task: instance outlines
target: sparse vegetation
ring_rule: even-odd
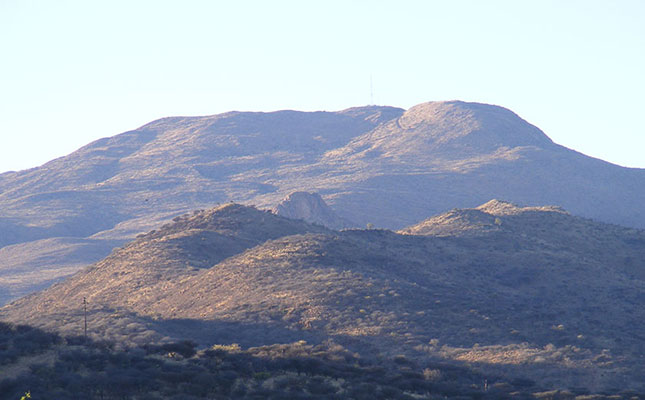
[[[91,342],[80,343],[74,338],[62,338],[30,328],[2,324],[4,331],[12,333],[0,339],[0,353],[9,351],[19,355],[3,367],[15,371],[11,374],[0,374],[0,399],[53,398],[59,400],[74,399],[213,399],[299,399],[442,399],[446,398],[479,399],[513,398],[573,399],[571,392],[542,390],[533,382],[519,379],[511,380],[479,373],[467,368],[429,361],[419,363],[402,355],[389,359],[364,358],[331,341],[313,346],[304,341],[248,348],[237,345],[216,345],[200,349],[192,342],[173,343],[162,346],[131,347],[115,351],[115,345]],[[51,337],[50,345],[36,350],[22,348],[28,344],[23,340],[26,333],[34,337]],[[593,399],[631,399],[639,395],[635,391],[599,394]]]
[[[65,282],[1,309],[2,318],[62,333],[73,351],[64,353],[63,360],[88,356],[82,340],[72,338],[83,334],[83,297],[87,298],[88,337],[118,360],[133,351],[171,363],[166,375],[178,382],[181,368],[205,357],[206,351],[247,357],[262,352],[306,353],[331,340],[352,356],[328,367],[324,353],[291,363],[300,367],[227,372],[231,391],[240,387],[268,390],[296,385],[300,393],[334,393],[349,396],[398,396],[397,387],[407,396],[426,396],[425,392],[404,389],[410,374],[424,386],[453,381],[454,395],[492,396],[494,390],[512,393],[507,387],[525,394],[565,389],[577,395],[608,392],[618,387],[642,391],[643,373],[639,356],[645,352],[640,335],[645,311],[638,305],[643,283],[642,270],[645,250],[639,243],[644,233],[577,218],[556,209],[522,209],[496,201],[476,210],[456,210],[433,223],[445,225],[441,235],[404,235],[385,230],[351,230],[336,232],[234,204],[183,216],[123,247],[111,256]],[[384,384],[382,392],[367,388],[363,382],[325,372],[325,368],[345,368],[358,362],[362,374],[376,373],[379,366],[402,376],[391,381],[369,378]],[[28,354],[18,356],[33,376],[46,376],[55,358],[44,349],[43,360],[26,362]],[[454,382],[449,368],[456,368],[468,377],[466,387]],[[15,399],[30,389],[35,396],[38,386],[15,387]],[[632,260],[630,266],[617,263],[615,253]],[[494,224],[494,213],[503,213],[503,225]],[[305,352],[300,339],[316,345]],[[472,393],[465,391],[467,385],[476,386]],[[344,386],[335,379],[344,379],[351,386]],[[488,390],[480,393],[484,379]],[[125,373],[115,365],[114,374]],[[130,360],[122,367],[133,368]]]

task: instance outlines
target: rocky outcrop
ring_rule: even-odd
[[[280,202],[273,210],[275,214],[289,218],[296,219],[301,219],[310,223],[318,224],[333,229],[340,229],[352,227],[354,225],[349,221],[340,217],[329,207],[318,193],[304,192],[293,192]]]

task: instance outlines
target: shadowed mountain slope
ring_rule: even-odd
[[[610,387],[636,387],[643,379],[641,366],[645,312],[640,305],[645,287],[645,232],[575,217],[553,207],[520,207],[494,200],[476,209],[456,210],[424,222],[424,230],[409,228],[424,235],[399,234],[382,230],[352,230],[336,232],[234,204],[182,218],[140,238],[99,263],[46,290],[20,299],[0,310],[2,320],[18,321],[71,334],[82,332],[82,298],[88,298],[88,323],[92,337],[139,343],[161,342],[189,338],[205,344],[224,341],[253,346],[304,339],[314,342],[330,338],[357,351],[447,360],[512,377],[528,376],[550,387],[585,386],[595,390]]]
[[[0,259],[0,275],[12,282],[20,282],[19,289],[12,289],[5,299],[25,293],[57,278],[49,273],[42,281],[27,281],[22,272],[29,268],[18,260],[25,247],[36,253],[43,246],[11,247],[7,246],[64,237],[67,242],[91,240],[96,246],[81,245],[73,252],[90,264],[107,255],[111,244],[128,240],[166,220],[190,210],[233,200],[273,209],[286,195],[297,191],[318,192],[340,217],[362,227],[369,223],[396,230],[455,207],[474,207],[496,197],[528,205],[557,204],[577,215],[634,227],[645,227],[642,200],[645,196],[645,170],[624,168],[594,159],[553,143],[544,133],[505,108],[483,104],[452,101],[423,103],[408,110],[375,106],[354,108],[337,112],[310,112],[283,111],[271,113],[234,112],[204,117],[176,117],[157,120],[132,131],[96,141],[73,153],[30,170],[0,174],[0,245],[7,256]],[[61,252],[48,259],[47,269],[65,275],[72,265]],[[44,253],[27,255],[27,260],[42,258]]]
[[[449,398],[491,400],[503,398],[523,399],[532,398],[572,399],[575,395],[569,391],[544,392],[544,387],[533,385],[526,379],[506,379],[470,369],[431,360],[417,361],[398,355],[392,359],[365,358],[332,341],[314,345],[302,341],[243,349],[238,345],[217,345],[204,349],[195,349],[195,344],[189,341],[116,350],[102,343],[71,337],[65,338],[26,326],[0,323],[0,400],[13,400],[23,397],[27,387],[32,398],[54,398],[58,400],[95,399],[108,400],[140,397],[144,392],[146,400],[157,400],[173,398],[210,399],[349,399],[358,400],[415,399],[445,399]],[[617,389],[600,395],[584,397],[600,400],[631,400],[639,398],[638,392]]]

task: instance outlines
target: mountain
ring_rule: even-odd
[[[311,223],[322,225],[334,229],[338,229],[348,228],[354,226],[351,222],[340,217],[327,205],[318,193],[300,192],[295,192],[290,194],[275,207],[271,210],[278,215],[294,219],[301,219]]]
[[[238,343],[248,347],[305,340],[313,344],[331,340],[367,357],[429,359],[469,367],[486,374],[514,379],[528,378],[546,387],[585,387],[593,391],[614,388],[642,389],[645,310],[640,306],[645,286],[645,231],[578,218],[556,207],[519,207],[507,202],[491,201],[477,208],[454,210],[397,233],[380,229],[335,231],[235,204],[186,215],[127,244],[102,261],[45,290],[22,298],[0,309],[0,319],[74,335],[83,333],[83,298],[86,302],[89,337],[125,344],[166,343],[189,338],[203,345]]]
[[[377,227],[399,229],[455,207],[474,207],[496,197],[526,205],[556,204],[579,216],[644,229],[645,170],[619,167],[581,154],[553,143],[545,134],[507,109],[491,105],[453,101],[423,103],[407,110],[377,106],[359,107],[336,112],[310,112],[282,111],[270,113],[233,112],[205,117],[171,117],[152,122],[134,130],[93,142],[70,154],[29,170],[0,174],[0,303],[54,282],[85,264],[94,262],[108,255],[111,249],[182,213],[232,201],[271,209],[292,192],[317,192],[340,217],[362,227],[369,223]],[[33,273],[41,264],[46,274]]]
[[[324,228],[277,216],[271,213],[235,204],[226,204],[210,210],[197,211],[192,214],[177,217],[170,223],[139,237],[125,246],[116,250],[109,256],[92,267],[77,274],[71,279],[55,285],[47,293],[54,293],[54,297],[46,300],[48,312],[61,315],[61,320],[70,321],[63,316],[82,303],[84,298],[92,304],[111,307],[106,311],[96,311],[112,314],[114,308],[126,308],[147,298],[152,299],[158,294],[168,291],[168,281],[195,275],[202,269],[211,267],[218,262],[272,239],[302,233],[312,233],[331,232]],[[25,321],[39,314],[25,311]]]

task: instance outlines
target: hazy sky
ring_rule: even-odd
[[[333,111],[370,103],[370,75],[373,81],[374,103],[408,108],[424,101],[457,99],[503,105],[543,130],[554,141],[584,153],[625,166],[645,168],[645,0],[432,1],[136,1],[0,0],[0,171],[27,169],[68,153],[100,137],[111,136],[164,116],[215,114],[232,110],[269,111],[284,109]]]

